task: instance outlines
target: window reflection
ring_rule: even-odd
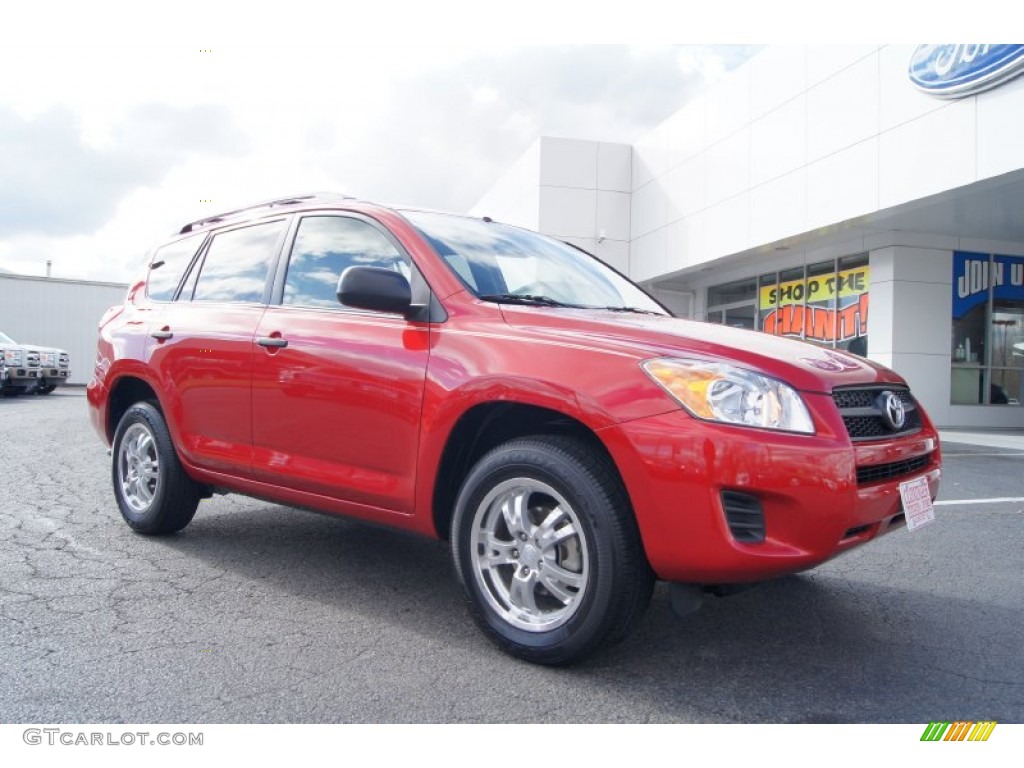
[[[370,224],[358,219],[335,216],[314,216],[302,218],[291,254],[283,299],[283,304],[312,307],[341,308],[337,298],[338,281],[343,271],[352,266],[370,266],[398,271],[410,279],[410,267],[408,261],[380,231]]]
[[[233,230],[216,235],[207,251],[195,289],[193,300],[214,301],[257,302],[262,301],[267,274],[286,223],[282,220]]]
[[[154,255],[150,262],[150,269],[147,282],[147,295],[151,300],[164,302],[172,301],[183,274],[205,238],[205,233],[190,236],[162,247]]]
[[[630,307],[664,315],[666,311],[638,287],[595,258],[569,245],[524,229],[482,220],[442,214],[405,211],[404,215],[413,223],[468,289],[478,296],[511,294],[541,296],[579,307]]]

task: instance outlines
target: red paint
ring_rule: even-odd
[[[852,444],[830,393],[836,386],[903,382],[894,372],[865,360],[770,335],[665,317],[492,304],[474,298],[412,226],[398,212],[348,200],[329,208],[356,211],[386,227],[413,259],[448,316],[442,323],[415,322],[380,313],[207,302],[152,304],[136,284],[121,311],[108,312],[101,325],[95,376],[88,389],[93,424],[108,443],[115,425],[109,424],[110,393],[126,378],[145,382],[156,393],[187,471],[198,481],[282,502],[377,521],[435,536],[433,500],[441,458],[455,424],[474,406],[498,402],[527,403],[564,414],[590,429],[608,450],[625,482],[651,564],[660,577],[672,580],[719,583],[758,580],[809,568],[886,531],[899,510],[898,480],[857,485],[856,468],[931,454],[924,473],[936,492],[940,462],[937,434],[925,415],[920,433]],[[798,435],[704,422],[691,417],[645,375],[639,362],[664,355],[726,361],[784,381],[800,391],[815,423],[816,435]],[[718,494],[724,489],[753,493],[761,500],[768,523],[766,542],[738,544],[729,532]],[[261,337],[288,340],[285,347],[259,346]],[[164,341],[150,336],[161,329],[174,334]]]

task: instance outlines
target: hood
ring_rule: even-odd
[[[501,309],[508,324],[524,333],[562,338],[600,348],[630,351],[640,360],[655,357],[683,357],[728,362],[783,381],[803,391],[829,393],[837,386],[879,383],[905,384],[904,380],[889,369],[866,359],[842,351],[823,348],[807,342],[709,323],[664,316],[593,310],[566,309],[503,305]]]

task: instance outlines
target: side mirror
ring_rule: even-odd
[[[412,300],[410,282],[400,273],[385,268],[353,266],[345,269],[340,278],[336,295],[341,304],[357,308],[405,315],[410,312]]]

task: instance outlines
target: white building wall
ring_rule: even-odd
[[[472,214],[530,228],[573,243],[592,253],[623,273],[629,271],[630,205],[632,150],[631,145],[549,137],[541,137],[471,210]]]
[[[868,320],[868,354],[871,359],[901,372],[935,421],[943,425],[950,425],[950,371],[951,367],[950,332],[952,305],[951,288],[952,250],[902,246],[891,246],[870,252],[870,310]]]
[[[128,285],[8,275],[0,275],[0,329],[19,343],[60,348],[68,352],[71,360],[71,376],[68,381],[73,384],[87,384],[91,379],[95,362],[98,322],[108,307],[124,302]]]
[[[636,143],[633,155],[632,242],[631,277],[643,282],[735,253],[782,240],[1024,167],[1024,145],[1016,136],[1024,77],[984,93],[949,102],[916,92],[905,73],[914,45],[898,46],[782,46],[767,48]]]

